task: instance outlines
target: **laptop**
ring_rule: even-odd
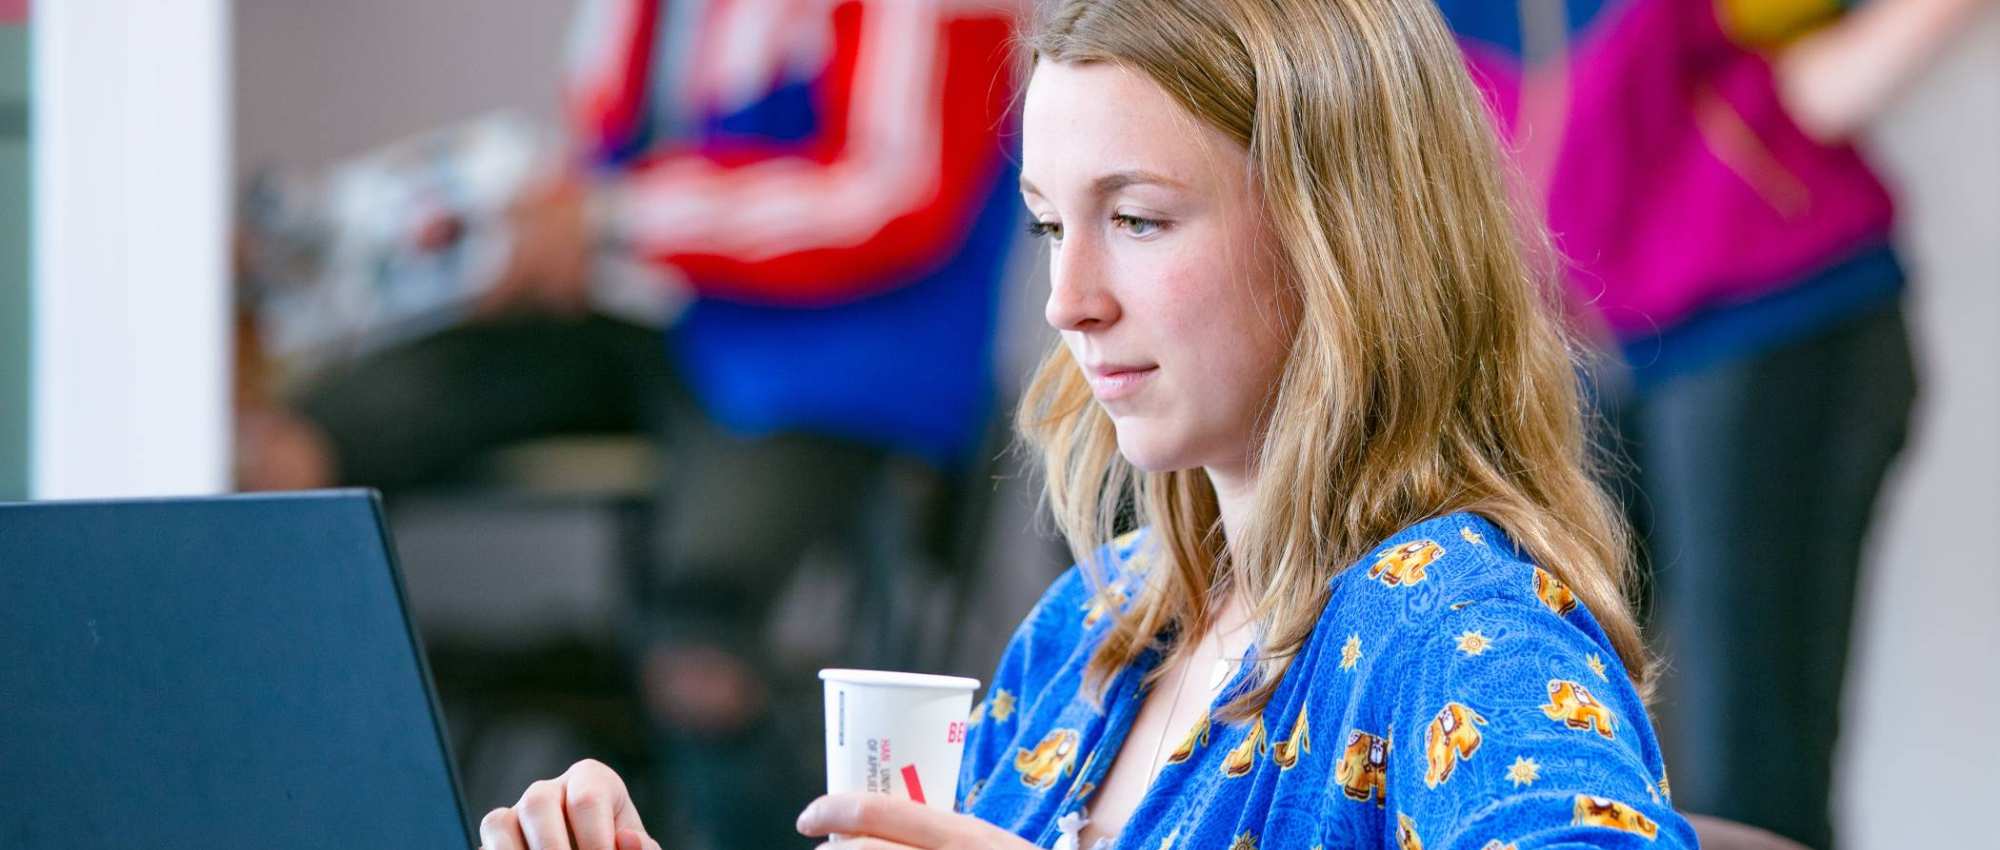
[[[402,589],[378,499],[370,490],[205,498],[0,504],[0,848],[468,848],[474,844],[421,647],[405,611]]]

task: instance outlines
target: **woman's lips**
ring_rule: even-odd
[[[1103,403],[1128,397],[1140,390],[1157,373],[1157,366],[1132,367],[1117,366],[1089,370],[1087,377],[1096,398]]]

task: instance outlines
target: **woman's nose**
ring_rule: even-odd
[[[1119,308],[1106,283],[1100,258],[1084,244],[1054,247],[1051,262],[1050,292],[1045,307],[1045,321],[1058,331],[1078,331],[1100,329],[1116,321],[1119,315]]]

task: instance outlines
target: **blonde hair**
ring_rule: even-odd
[[[1062,0],[1035,20],[1026,42],[1028,62],[1113,63],[1146,75],[1195,118],[1221,130],[1249,152],[1284,282],[1292,288],[1298,311],[1288,359],[1260,424],[1253,526],[1224,541],[1214,491],[1203,469],[1141,472],[1120,457],[1112,422],[1096,404],[1077,364],[1060,343],[1044,358],[1023,396],[1015,427],[1042,459],[1047,503],[1085,571],[1125,519],[1153,527],[1154,577],[1113,625],[1086,670],[1098,688],[1167,633],[1200,634],[1213,625],[1220,594],[1237,592],[1263,630],[1255,683],[1222,711],[1232,721],[1261,712],[1290,661],[1310,637],[1335,573],[1396,532],[1423,519],[1465,510],[1491,519],[1539,564],[1572,588],[1609,636],[1635,686],[1646,689],[1649,664],[1625,592],[1631,557],[1624,517],[1594,479],[1576,356],[1558,316],[1558,269],[1540,224],[1516,199],[1493,127],[1453,40],[1429,0]]]

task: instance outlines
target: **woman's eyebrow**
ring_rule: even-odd
[[[1095,178],[1090,185],[1093,194],[1101,197],[1133,185],[1150,184],[1177,189],[1187,189],[1186,183],[1158,173],[1139,169],[1129,169],[1112,172]],[[1045,196],[1028,178],[1022,177],[1019,182],[1020,190],[1024,193]]]
[[[1168,188],[1183,189],[1187,187],[1185,183],[1154,172],[1136,169],[1113,172],[1099,177],[1092,181],[1092,191],[1100,196],[1109,194],[1132,185],[1147,184],[1161,185]]]

